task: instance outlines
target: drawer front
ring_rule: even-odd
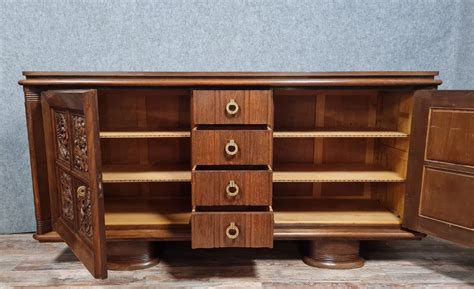
[[[273,111],[272,90],[193,90],[192,107],[193,122],[195,125],[204,124],[262,124],[271,125],[273,118]]]
[[[193,165],[272,165],[272,130],[198,130],[194,129],[192,132],[192,161]]]
[[[233,247],[259,248],[264,247],[273,248],[273,214],[270,212],[194,212],[191,217],[192,237],[192,248],[210,248]]]
[[[192,194],[193,206],[217,206],[234,205],[257,206],[270,206],[272,199],[272,173],[269,169],[268,171],[192,171]]]

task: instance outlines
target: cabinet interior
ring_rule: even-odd
[[[294,224],[333,225],[373,225],[400,226],[403,210],[413,96],[413,91],[348,89],[274,89],[273,194],[273,207],[275,226],[285,226]],[[182,89],[105,89],[99,91],[99,115],[105,202],[105,220],[107,230],[126,228],[131,225],[146,228],[157,228],[173,226],[188,226],[191,212],[191,164],[190,115],[191,91]]]

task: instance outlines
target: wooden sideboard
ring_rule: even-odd
[[[158,263],[157,246],[164,241],[189,241],[193,248],[249,247],[272,247],[274,240],[301,240],[304,261],[309,265],[326,268],[354,268],[364,265],[359,253],[359,241],[365,240],[419,239],[428,234],[468,246],[474,245],[474,91],[440,91],[436,72],[250,73],[26,72],[20,83],[24,90],[37,228],[35,238],[43,242],[64,240],[95,278],[107,278],[107,269],[126,270],[145,268]]]

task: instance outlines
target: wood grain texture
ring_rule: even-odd
[[[276,131],[272,134],[274,138],[405,138],[409,136],[405,133],[394,131],[359,131],[350,130],[346,131]]]
[[[131,287],[176,288],[205,287],[258,288],[369,288],[472,288],[474,281],[474,251],[432,238],[426,238],[421,241],[375,241],[361,242],[361,255],[365,260],[365,267],[353,270],[328,270],[311,267],[302,262],[297,242],[275,242],[273,249],[243,249],[233,248],[214,250],[192,250],[189,242],[177,242],[159,243],[161,264],[141,271],[109,271],[109,278],[105,280],[94,280],[64,243],[39,243],[31,238],[31,234],[16,234],[14,235],[0,235],[0,287],[22,287],[32,286],[53,288],[76,287],[100,287],[104,288]]]
[[[154,166],[142,165],[116,165],[114,166],[104,166],[102,177],[104,183],[121,183],[144,182],[191,182],[191,172],[189,167],[181,165]]]
[[[135,89],[126,88],[122,89],[101,89],[98,91],[99,105],[100,125],[101,131],[185,131],[189,130],[191,117],[190,112],[190,91],[185,89],[172,89],[168,88],[150,89]]]
[[[376,126],[385,129],[393,129],[410,135],[411,129],[413,110],[413,91],[380,91],[378,95],[376,122]],[[374,163],[396,172],[405,178],[407,173],[408,157],[410,146],[409,138],[404,139],[400,138],[384,139],[377,139],[374,145]],[[372,196],[381,201],[383,205],[399,216],[403,216],[406,187],[404,183],[381,184],[379,183],[373,187]]]
[[[104,71],[100,72],[76,72],[54,71],[23,71],[22,75],[29,77],[38,77],[53,76],[57,77],[62,76],[68,77],[105,76],[125,77],[123,78],[140,76],[161,77],[245,77],[260,77],[264,76],[283,77],[293,76],[300,77],[320,77],[343,76],[358,77],[381,76],[394,77],[392,76],[419,77],[425,77],[429,78],[439,75],[439,71],[356,71],[334,72],[130,72],[108,72]]]
[[[50,186],[51,207],[53,227],[69,246],[95,278],[107,278],[104,215],[104,204],[102,187],[101,160],[99,134],[97,90],[79,90],[57,91],[51,90],[42,93],[42,102],[43,120],[45,133],[48,179]]]
[[[385,170],[381,167],[368,165],[340,164],[314,165],[286,164],[274,165],[273,180],[275,182],[372,182],[403,182],[405,179],[395,172]]]
[[[193,212],[191,218],[192,248],[210,248],[237,247],[256,248],[265,247],[269,248],[273,247],[273,216],[272,212]],[[238,236],[234,239],[229,238],[225,231],[233,222],[238,229]]]
[[[311,186],[277,185],[274,192],[275,198],[291,198],[293,194],[285,192],[297,191],[297,197],[318,198],[345,198],[362,199],[377,198],[383,200],[386,206],[399,214],[403,205],[403,188],[397,185],[383,187],[386,191],[377,193],[378,186],[371,182],[379,180],[383,182],[390,179],[397,179],[396,183],[401,183],[405,180],[407,154],[399,158],[400,153],[395,149],[403,148],[402,144],[408,144],[409,132],[406,124],[411,114],[410,99],[414,91],[406,90],[402,91],[394,90],[389,92],[381,90],[365,89],[310,89],[274,90],[275,114],[274,153],[274,169],[278,177],[278,166],[293,167],[296,172],[299,165],[311,166],[324,168],[332,165],[339,166],[326,177],[322,171],[319,179],[320,170],[316,169],[313,175],[308,174],[304,181],[316,181]],[[380,174],[375,172],[366,175],[352,171],[351,166],[379,167]],[[380,143],[397,144],[394,150],[385,149]],[[288,148],[293,148],[289,154]]]
[[[273,103],[271,90],[193,90],[192,103],[192,119],[194,125],[205,124],[239,124],[243,125],[262,124],[272,126],[273,120]],[[226,107],[231,101],[236,107],[236,114],[230,114],[226,112]]]
[[[36,143],[33,111],[38,109],[38,92],[49,87],[97,88],[98,103],[87,103],[100,113],[101,120],[82,126],[77,113],[83,108],[77,99],[52,98],[51,103],[60,108],[48,123],[54,123],[57,138],[49,148],[57,159],[58,167],[47,175],[73,171],[74,180],[64,177],[51,182],[63,195],[52,195],[53,219],[63,218],[54,226],[75,251],[82,245],[63,233],[72,226],[81,234],[102,229],[81,221],[89,212],[76,206],[90,207],[84,197],[71,195],[70,190],[98,179],[98,187],[102,185],[100,179],[103,175],[106,181],[105,236],[97,241],[141,241],[192,240],[194,247],[271,247],[273,239],[290,240],[309,240],[326,239],[316,247],[325,247],[334,239],[344,239],[344,245],[327,247],[350,252],[345,245],[368,239],[416,239],[422,236],[401,227],[401,220],[418,209],[415,229],[470,245],[472,240],[472,217],[469,210],[472,169],[471,151],[463,148],[469,147],[472,131],[472,103],[457,100],[456,92],[448,97],[437,95],[437,105],[431,111],[431,126],[424,126],[424,120],[414,119],[415,129],[411,128],[412,116],[420,113],[417,109],[412,113],[414,91],[423,88],[433,89],[442,82],[435,79],[436,73],[375,72],[371,73],[284,74],[275,73],[26,73],[25,92],[30,139]],[[246,208],[241,211],[213,212],[198,208],[191,209],[191,185],[201,185],[199,190],[193,187],[202,199],[192,205],[225,205],[215,210],[228,209],[222,197],[222,186],[229,182],[230,178],[243,186],[238,205],[272,204],[271,190],[275,190],[278,199],[276,213],[255,211]],[[432,169],[425,172],[421,195],[412,195],[418,187],[404,186],[405,177],[412,175],[407,170],[411,142],[419,138],[413,133],[429,127],[427,160],[414,159]],[[272,165],[275,156],[275,188],[268,179],[247,180],[249,173],[223,170],[200,181],[191,176],[191,165]],[[88,149],[99,164],[87,162],[83,139],[76,132],[92,128],[94,135],[94,146]],[[239,144],[239,152],[234,158],[224,154],[224,147],[231,139]],[[234,239],[225,237],[225,226],[233,223],[240,228],[241,237]],[[239,106],[239,112],[232,119],[222,113],[232,98]],[[35,235],[38,240],[53,241],[59,237],[45,229]],[[159,166],[179,166],[186,169],[176,170],[151,169]],[[48,228],[48,219],[37,218],[38,227]],[[99,172],[102,164],[122,169]],[[100,161],[97,155],[99,146],[98,127],[102,130]],[[48,206],[40,199],[46,197],[42,192],[38,199],[42,211]],[[38,169],[34,167],[33,182],[39,180]],[[32,164],[38,165],[38,154],[32,154]],[[453,190],[458,191],[458,199],[451,200]],[[277,131],[272,137],[273,117]],[[269,129],[257,128],[254,124],[265,125]],[[195,124],[199,125],[194,131],[188,130]],[[138,170],[130,170],[125,167],[136,166]],[[411,211],[404,215],[404,205]],[[435,176],[433,170],[442,173]],[[215,190],[206,188],[210,184]]]
[[[428,132],[427,141],[429,145],[426,150],[426,159],[436,161],[460,164],[461,165],[474,166],[474,109],[439,109],[435,108],[430,110]]]
[[[474,247],[474,236],[472,206],[474,202],[474,196],[472,188],[472,179],[474,175],[474,168],[468,165],[470,157],[474,153],[472,144],[461,147],[453,146],[446,147],[445,143],[453,137],[466,145],[470,137],[468,132],[472,130],[470,126],[470,113],[459,113],[459,110],[468,111],[474,109],[474,91],[422,91],[416,93],[413,120],[412,136],[410,146],[406,201],[403,225],[410,229],[425,233],[430,234],[468,246]],[[435,152],[431,151],[429,155],[441,161],[426,160],[427,152],[432,143],[441,151]],[[458,117],[464,119],[463,123],[457,122]],[[436,138],[430,137],[429,132],[436,134]]]
[[[272,133],[271,129],[263,130],[208,130],[192,129],[192,164],[195,165],[271,165],[273,156],[272,147],[273,142],[272,137]],[[238,152],[233,156],[227,155],[225,151],[226,144],[232,140],[234,140],[238,147]]]
[[[28,133],[28,141],[30,158],[30,162],[32,178],[32,185],[34,200],[36,224],[36,230],[38,234],[44,234],[52,231],[51,215],[51,211],[47,170],[45,143],[44,135],[42,111],[40,98],[41,90],[36,89],[25,86],[24,89],[25,103],[26,121]]]
[[[100,138],[129,138],[190,138],[190,131],[104,131],[100,133]]]
[[[347,240],[315,240],[306,243],[303,250],[304,253],[303,260],[307,265],[320,268],[339,269],[351,269],[363,267],[364,261],[359,255],[359,241]]]
[[[270,206],[272,202],[272,174],[271,170],[229,170],[225,171],[213,170],[193,170],[192,175],[192,200],[193,206],[210,206],[233,205],[258,206]],[[228,195],[226,189],[229,185],[232,180],[238,188],[237,196]]]
[[[293,227],[304,226],[311,227],[334,226],[353,226],[357,227],[370,226],[376,226],[390,228],[400,228],[401,220],[383,207],[377,201],[367,200],[315,200],[293,199],[291,200],[275,200],[273,205],[275,224],[276,227],[281,226]]]
[[[107,242],[107,266],[109,270],[128,271],[139,270],[155,266],[159,263],[157,243],[144,241],[121,241],[117,242]]]
[[[281,86],[294,87],[301,86],[305,87],[314,86],[332,87],[337,86],[341,87],[348,86],[362,87],[369,86],[422,86],[435,87],[443,82],[434,78],[438,72],[343,72],[321,73],[255,73],[247,72],[211,73],[207,72],[187,73],[152,73],[140,72],[136,73],[116,72],[104,73],[78,72],[74,73],[54,72],[25,72],[26,79],[18,82],[22,85],[38,85],[89,86],[118,86],[127,87],[140,86],[145,87],[154,86],[185,87],[208,86]]]
[[[422,187],[419,214],[425,217],[432,218],[441,222],[445,222],[448,225],[452,224],[470,229],[472,232],[474,241],[474,211],[472,206],[474,203],[474,175],[465,174],[452,172],[426,167],[423,173]]]
[[[105,211],[105,223],[106,229],[111,229],[130,228],[134,229],[145,228],[153,228],[164,227],[172,225],[176,226],[189,224],[191,209],[189,202],[181,201],[165,201],[149,200],[145,199],[137,200],[120,199],[114,198],[106,202]]]

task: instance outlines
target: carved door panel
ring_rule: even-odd
[[[48,177],[50,189],[53,228],[63,239],[95,278],[107,278],[105,240],[104,207],[101,178],[100,144],[98,126],[97,95],[96,90],[69,90],[67,91],[47,91],[42,93],[41,99],[43,115],[47,156]]]
[[[432,235],[474,248],[474,91],[433,91],[420,91],[416,93],[413,116],[407,182],[407,191],[403,224],[406,228]]]

